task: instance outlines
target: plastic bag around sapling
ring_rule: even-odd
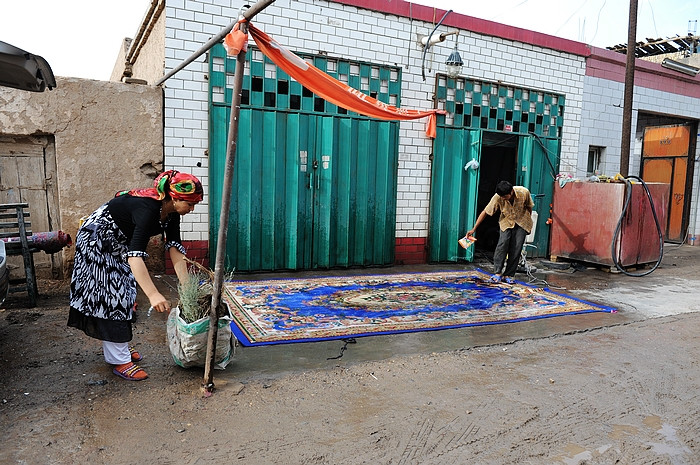
[[[191,323],[185,322],[180,315],[180,307],[173,307],[170,312],[167,322],[167,335],[169,348],[174,361],[179,366],[184,368],[197,367],[204,367],[206,363],[206,357],[209,326],[209,317],[202,318]],[[214,365],[215,369],[225,369],[233,356],[235,339],[232,334],[231,327],[232,317],[228,316],[219,318],[217,323],[218,329]]]

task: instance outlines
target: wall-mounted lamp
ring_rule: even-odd
[[[661,66],[666,68],[686,74],[694,77],[700,72],[700,68],[699,68],[686,64],[666,58],[665,58],[661,64]]]
[[[433,34],[430,40],[430,47],[438,43],[445,41],[447,37],[451,35],[455,35],[459,33],[458,31],[449,32],[440,34]],[[428,42],[428,36],[423,34],[417,33],[417,45],[422,48],[425,47]]]
[[[446,62],[447,69],[447,73],[450,78],[456,78],[460,74],[463,64],[464,64],[459,53],[457,49],[457,43],[455,39],[455,46],[452,52],[448,58]]]
[[[437,29],[445,19],[453,10],[448,10],[443,16],[428,36],[418,35],[418,44],[423,47],[422,68],[422,76],[424,81],[426,80],[425,71],[425,59],[428,49],[432,46],[440,42],[443,42],[448,35],[458,35],[459,31],[450,32],[437,35],[434,34]],[[457,50],[457,46],[455,41],[455,47],[446,62],[448,70],[448,75],[453,78],[459,75],[463,62]]]

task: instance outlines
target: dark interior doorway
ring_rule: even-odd
[[[515,184],[518,136],[511,134],[483,132],[482,137],[482,150],[479,171],[479,180],[477,206],[477,215],[481,213],[494,195],[497,183],[503,179]],[[489,217],[488,215],[476,231],[477,240],[475,244],[475,252],[480,252],[492,256],[499,238],[498,214]]]

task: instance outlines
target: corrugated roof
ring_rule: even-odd
[[[679,52],[690,51],[692,47],[696,47],[695,52],[700,42],[700,36],[689,34],[685,36],[680,36],[664,39],[656,39],[646,38],[647,42],[637,42],[635,49],[635,57],[640,58]],[[621,44],[616,46],[606,47],[606,48],[623,54],[627,54],[627,44]]]

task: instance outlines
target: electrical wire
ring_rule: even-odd
[[[525,244],[522,252],[521,259],[521,264],[518,266],[524,268],[528,278],[527,284],[542,288],[554,289],[559,290],[566,290],[566,288],[559,286],[555,286],[551,284],[545,279],[536,277],[533,273],[533,267],[527,263],[526,253],[526,249],[528,246],[536,248],[538,247],[529,244]]]
[[[530,0],[524,0],[512,7],[508,8],[503,8],[501,9],[502,13],[490,18],[491,21],[495,21],[500,17],[507,12],[512,13],[519,7],[524,4],[528,2]]]
[[[648,4],[651,11],[652,22],[653,22],[655,32],[655,36],[658,37],[659,36],[655,20],[655,17],[652,5],[650,1],[647,1]]]
[[[590,43],[593,43],[594,40],[597,35],[600,19],[600,16],[604,7],[605,7],[607,1],[604,1],[602,6],[601,7],[598,12],[598,15],[596,21],[596,26],[594,34],[592,38],[591,39]]]
[[[356,343],[356,339],[351,337],[352,338],[343,338],[344,345],[341,347],[339,355],[335,357],[329,357],[325,360],[336,360],[342,358],[342,357],[344,353],[347,348],[348,344],[354,344]]]
[[[411,46],[411,38],[413,35],[413,25],[412,6],[413,4],[409,2],[409,14],[410,26],[409,39],[407,48],[406,59],[405,69],[409,69],[410,56]]]
[[[453,10],[449,9],[443,16],[431,32],[427,37],[425,47],[424,45],[422,60],[422,73],[423,81],[427,80],[426,79],[425,72],[425,60],[426,54],[429,48],[431,48],[430,42],[433,35],[437,29],[442,23],[445,19]],[[434,7],[434,15],[436,11]],[[432,59],[431,62],[432,65]]]
[[[553,164],[548,155],[552,153],[545,145],[541,140],[540,136],[532,132],[530,133],[540,145],[544,151],[547,156],[545,157],[550,167],[552,173],[552,179],[556,179],[557,171]],[[557,153],[553,155],[558,158]],[[557,159],[557,163],[559,160]]]
[[[636,277],[641,277],[649,274],[655,270],[660,264],[663,258],[664,242],[663,232],[659,223],[652,197],[647,185],[640,177],[634,176],[629,176],[623,180],[627,185],[627,193],[624,205],[614,233],[611,245],[611,251],[612,259],[616,267],[623,273],[629,276]],[[642,273],[631,273],[624,269],[619,262],[619,254],[616,245],[621,229],[622,223],[626,216],[632,193],[632,184],[629,178],[638,180],[643,187],[648,198],[656,226],[659,239],[659,257],[652,268]]]
[[[577,13],[585,6],[588,1],[589,0],[585,0],[581,5],[580,7],[576,9],[562,25],[556,30],[554,34],[558,34],[561,29],[570,21],[573,16]]]

